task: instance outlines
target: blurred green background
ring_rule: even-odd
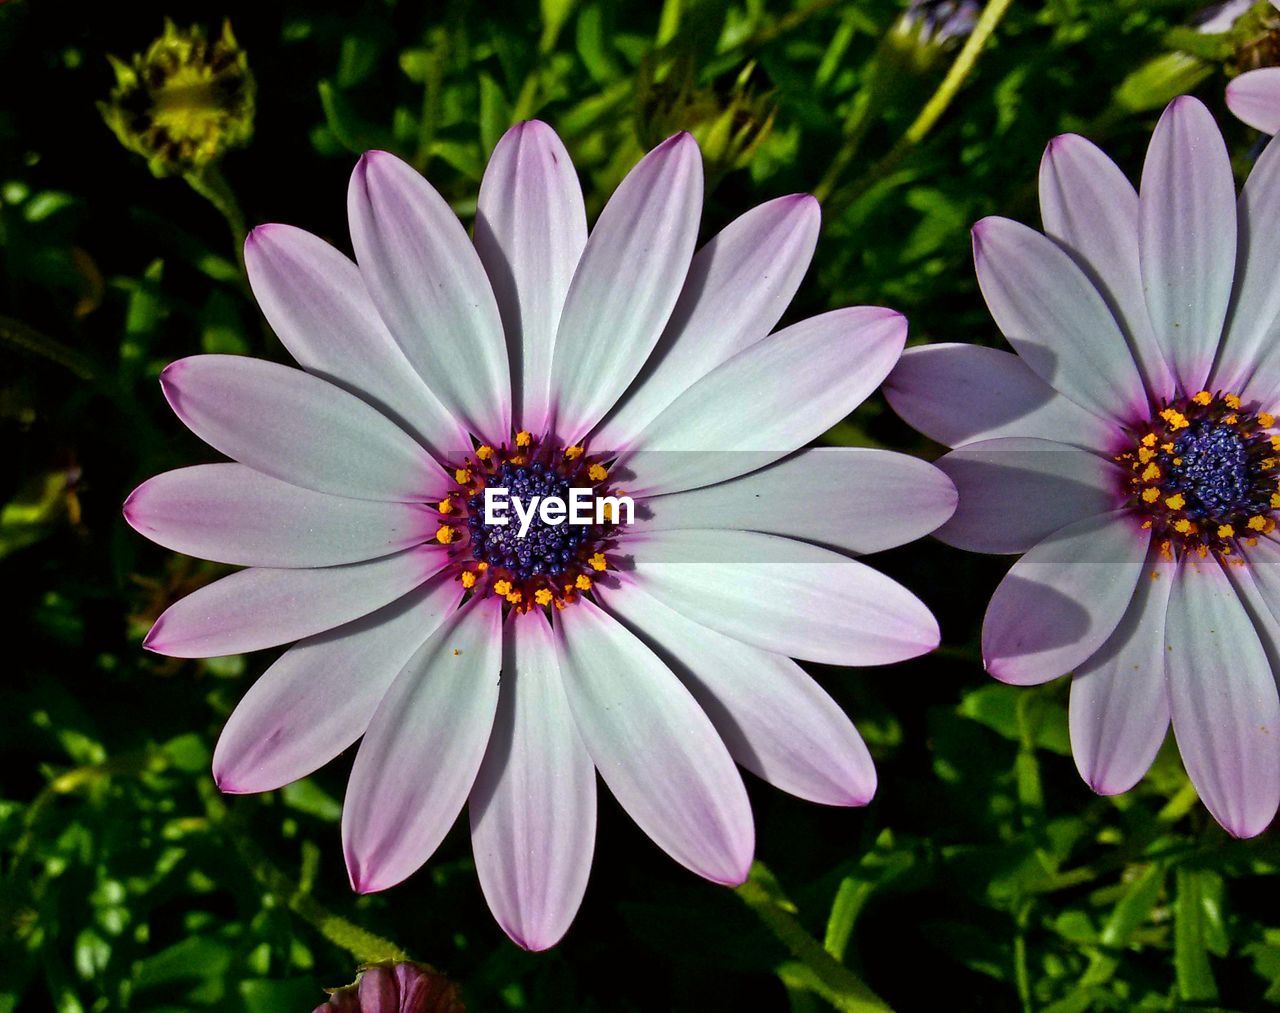
[[[559,948],[533,956],[508,943],[485,910],[461,827],[421,873],[387,893],[357,899],[346,884],[337,825],[350,754],[306,781],[263,796],[219,799],[208,774],[211,747],[229,711],[275,653],[191,663],[144,654],[139,638],[166,605],[221,571],[150,546],[123,524],[119,504],[142,478],[213,457],[166,410],[155,377],[168,360],[202,351],[284,357],[248,295],[236,253],[243,220],[292,222],[346,246],[345,183],[359,151],[382,146],[413,161],[469,221],[487,152],[510,123],[535,114],[558,129],[576,161],[593,215],[641,151],[681,128],[702,140],[709,168],[704,238],[753,204],[790,191],[818,191],[825,221],[815,265],[787,319],[857,302],[890,305],[909,314],[913,340],[998,341],[973,282],[967,229],[989,212],[1037,222],[1034,181],[1044,142],[1065,129],[1093,136],[1135,177],[1155,117],[1170,96],[1193,90],[1217,112],[1243,176],[1259,139],[1224,112],[1225,79],[1275,49],[1258,9],[1222,37],[1189,29],[1201,4],[1184,0],[995,0],[977,46],[908,27],[896,0],[471,3],[367,0],[345,4],[12,1],[0,5],[0,565],[4,638],[0,701],[0,1010],[308,1010],[368,960],[400,950],[453,976],[472,1010],[880,1009],[862,983],[895,1009],[1086,1010],[1258,1009],[1280,1001],[1280,838],[1232,842],[1200,808],[1170,747],[1138,789],[1113,800],[1093,796],[1068,756],[1064,681],[1031,691],[1000,686],[983,674],[976,647],[981,610],[1008,561],[966,555],[926,542],[878,561],[937,610],[946,642],[934,656],[886,670],[816,672],[859,725],[877,758],[881,790],[867,810],[822,810],[751,782],[761,865],[739,892],[698,881],[663,856],[606,800],[593,876],[579,920]],[[165,31],[165,17],[216,40],[229,20],[257,88],[229,68],[242,136],[224,123],[198,160],[146,159],[122,146],[99,110],[118,82],[107,55],[129,62]],[[936,454],[874,399],[825,439]],[[121,95],[116,125],[146,113]]]

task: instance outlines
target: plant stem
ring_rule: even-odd
[[[210,202],[226,221],[232,236],[235,254],[243,277],[245,272],[245,266],[243,248],[248,229],[238,202],[229,184],[216,165],[211,164],[201,172],[186,173],[183,177],[191,188]]]
[[[43,358],[64,367],[81,379],[94,380],[95,369],[92,363],[83,355],[14,318],[0,316],[0,341],[14,346],[26,352]]]

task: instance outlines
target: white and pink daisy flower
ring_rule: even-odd
[[[164,370],[163,391],[184,424],[235,463],[208,464],[159,475],[131,494],[124,512],[137,531],[173,550],[246,568],[193,593],[160,616],[145,646],[176,658],[220,656],[295,643],[246,694],[217,743],[213,773],[224,792],[265,792],[307,775],[359,740],[341,828],[351,884],[361,892],[390,888],[425,863],[467,803],[479,880],[498,922],[519,945],[541,949],[560,939],[580,904],[591,863],[596,819],[596,771],[639,826],[677,861],[716,883],[741,883],[754,853],[753,821],[737,763],[792,794],[830,805],[865,805],[876,787],[872,760],[851,722],[792,658],[838,665],[879,665],[917,656],[937,645],[937,623],[920,601],[895,582],[850,557],[918,539],[950,516],[955,488],[931,464],[871,449],[801,449],[873,392],[902,353],[907,323],[890,309],[840,308],[771,333],[808,269],[820,216],[811,196],[780,197],[741,216],[694,254],[703,194],[700,151],[685,133],[648,153],[621,184],[589,235],[579,183],[563,143],[542,122],[515,126],[497,145],[480,189],[474,244],[441,196],[411,167],[386,152],[364,155],[351,178],[348,213],[358,266],[314,235],[280,224],[255,229],[245,247],[251,283],[267,319],[302,370],[250,358],[196,355]],[[523,540],[491,522],[479,502],[490,485],[529,497],[578,488],[623,495],[637,502],[634,525],[618,517],[574,528],[535,521]]]
[[[1229,83],[1226,90],[1226,104],[1233,114],[1243,122],[1266,134],[1273,135],[1280,132],[1280,67],[1269,66],[1247,71],[1240,74]],[[1280,0],[1269,0],[1274,8],[1280,11]]]
[[[1237,202],[1229,156],[1213,118],[1199,101],[1183,96],[1166,109],[1149,146],[1139,194],[1103,152],[1076,135],[1056,137],[1045,152],[1039,180],[1044,234],[1005,218],[986,218],[972,230],[978,281],[995,321],[1017,353],[953,344],[909,350],[885,385],[891,405],[923,433],[955,449],[938,463],[960,488],[959,509],[937,535],[948,544],[980,552],[1023,553],[989,602],[982,633],[983,662],[994,677],[1015,685],[1037,684],[1071,672],[1070,725],[1073,753],[1084,780],[1103,795],[1124,792],[1144,776],[1171,723],[1188,772],[1210,812],[1231,834],[1253,836],[1268,826],[1280,800],[1280,543],[1274,535],[1280,499],[1280,442],[1274,413],[1280,410],[1280,284],[1280,144],[1265,150]]]

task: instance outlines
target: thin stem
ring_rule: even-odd
[[[95,372],[93,364],[86,357],[20,321],[6,316],[0,316],[0,341],[64,367],[81,379],[94,380]]]
[[[183,177],[191,188],[210,202],[226,221],[232,236],[235,254],[243,277],[245,269],[243,249],[248,229],[242,212],[232,189],[216,165],[211,164],[202,171],[186,173]]]
[[[947,110],[974,67],[996,29],[1014,0],[988,0],[973,30],[940,84],[918,115],[891,150],[870,169],[855,189],[859,194],[891,172],[910,150],[923,141]]]
[[[854,972],[831,956],[822,945],[808,933],[787,907],[780,903],[775,890],[771,889],[761,881],[772,878],[767,870],[757,862],[749,879],[736,889],[736,893],[757,915],[768,929],[813,976],[813,982],[825,999],[843,1013],[888,1013],[891,1008],[866,985]]]

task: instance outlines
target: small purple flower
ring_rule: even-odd
[[[313,1013],[464,1013],[464,1006],[453,983],[430,967],[408,962],[369,965],[361,969],[354,984],[333,990],[328,1001],[316,1007]]]
[[[1280,144],[1264,150],[1237,204],[1230,159],[1214,120],[1199,101],[1185,96],[1171,103],[1154,131],[1137,194],[1116,165],[1086,139],[1067,134],[1050,142],[1041,166],[1040,195],[1045,234],[1004,218],[986,218],[972,230],[978,280],[992,315],[1017,354],[955,343],[909,350],[885,385],[892,406],[920,431],[956,449],[938,462],[960,489],[960,507],[937,535],[947,543],[975,551],[1023,554],[994,593],[981,635],[984,662],[991,675],[1013,685],[1037,684],[1071,672],[1070,727],[1074,757],[1085,780],[1100,794],[1122,793],[1144,776],[1171,723],[1188,773],[1214,818],[1237,837],[1256,835],[1270,823],[1280,800],[1280,543],[1274,535],[1280,499],[1280,442],[1275,415],[1280,405],[1280,287],[1275,283],[1280,254]]]
[[[1280,67],[1263,67],[1241,73],[1228,84],[1226,91],[1226,103],[1233,114],[1243,122],[1266,134],[1273,135],[1280,132]],[[1269,0],[1276,9],[1280,11],[1280,0]]]
[[[703,188],[699,147],[684,133],[651,151],[621,183],[589,235],[579,182],[564,145],[545,123],[525,122],[498,143],[480,188],[474,244],[441,196],[407,164],[381,151],[363,156],[351,180],[347,204],[358,265],[312,234],[280,224],[255,229],[245,247],[250,281],[269,323],[303,370],[249,358],[206,354],[174,362],[160,377],[166,397],[186,426],[236,463],[204,464],[148,480],[126,502],[126,519],[151,540],[189,555],[247,567],[177,602],[158,619],[144,645],[170,657],[212,657],[295,643],[254,685],[231,717],[214,753],[214,776],[224,792],[268,791],[311,773],[359,740],[341,828],[351,884],[361,893],[390,888],[424,864],[467,804],[480,885],[500,925],[521,946],[544,949],[563,935],[583,898],[595,840],[597,772],[639,826],[677,861],[716,883],[741,883],[754,852],[752,815],[735,761],[780,788],[823,804],[865,805],[876,787],[872,758],[846,715],[791,658],[838,665],[880,665],[926,653],[939,641],[933,615],[903,587],[849,557],[920,538],[951,515],[955,490],[937,468],[899,454],[860,448],[800,450],[871,394],[901,355],[907,326],[899,313],[872,307],[838,309],[773,332],[810,262],[820,221],[816,200],[804,194],[775,199],[736,219],[695,254]],[[569,530],[540,520],[520,539],[492,520],[480,501],[492,485],[529,498],[581,487],[621,497],[620,482],[638,506],[634,525],[605,520]]]
[[[966,38],[975,27],[981,8],[975,0],[911,0],[901,17],[900,29],[908,34],[916,34],[920,43],[942,45]]]

